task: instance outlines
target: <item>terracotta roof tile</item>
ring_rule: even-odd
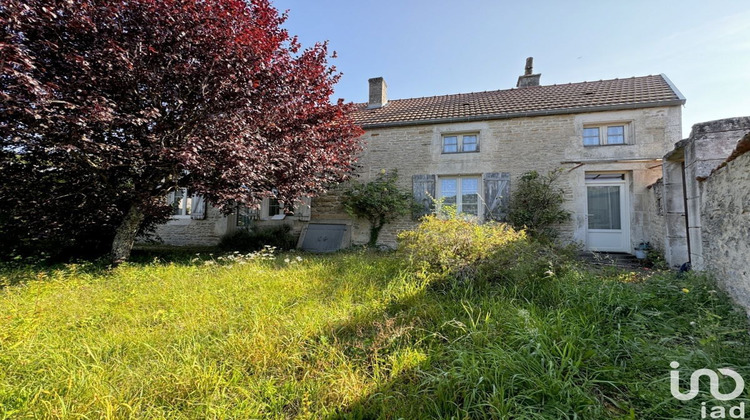
[[[682,96],[663,75],[649,76],[556,85],[538,86],[492,91],[395,100],[389,101],[383,108],[367,109],[367,103],[356,104],[355,121],[366,128],[370,127],[406,125],[456,120],[496,119],[527,115],[540,115],[577,112],[591,112],[601,109],[631,108],[641,106],[651,106],[684,104],[685,100]]]

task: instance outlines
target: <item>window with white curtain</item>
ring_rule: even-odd
[[[459,214],[466,214],[476,216],[480,216],[480,178],[476,176],[461,176],[459,177],[439,177],[439,196],[442,200],[443,205],[455,205]]]

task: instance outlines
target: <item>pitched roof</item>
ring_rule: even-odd
[[[430,123],[512,118],[516,117],[561,114],[647,107],[679,105],[685,103],[685,99],[664,74],[648,76],[557,85],[535,86],[502,90],[395,100],[390,101],[381,108],[367,109],[367,103],[356,104],[354,120],[365,128],[426,124]]]

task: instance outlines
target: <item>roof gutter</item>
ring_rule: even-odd
[[[364,124],[359,125],[364,129],[381,128],[410,126],[445,123],[467,122],[483,120],[496,120],[518,118],[570,114],[579,113],[634,109],[684,105],[686,101],[684,97],[673,86],[665,76],[665,79],[675,92],[680,99],[675,100],[641,103],[621,104],[598,106],[565,108],[496,114],[478,115],[420,120],[388,122],[386,123]]]
[[[657,157],[644,157],[642,158],[632,158],[598,159],[581,160],[569,161],[561,161],[560,164],[576,164],[580,166],[587,164],[612,163],[643,163],[660,162],[664,159]]]

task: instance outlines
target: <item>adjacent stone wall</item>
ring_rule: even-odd
[[[706,272],[715,277],[719,283],[736,301],[747,309],[750,316],[750,214],[750,137],[750,117],[739,117],[695,124],[688,138],[677,143],[675,149],[665,155],[664,168],[664,192],[666,208],[666,258],[673,265],[688,257],[688,252],[682,249],[680,240],[675,247],[671,242],[675,239],[687,238],[686,244],[689,248],[689,259],[694,270]]]
[[[650,242],[653,248],[662,252],[665,250],[666,229],[665,216],[664,189],[664,179],[660,179],[646,188],[648,191],[644,198],[645,211],[641,214],[643,230],[649,232]]]
[[[700,270],[704,268],[702,247],[704,242],[702,229],[701,206],[703,200],[702,181],[710,176],[711,172],[725,161],[735,148],[737,141],[750,130],[750,117],[738,117],[695,124],[692,128],[691,134],[684,146],[684,163],[688,227],[688,234],[690,245],[690,257],[693,268]]]
[[[586,242],[586,202],[585,173],[599,171],[621,171],[627,174],[630,187],[631,241],[633,247],[642,241],[654,241],[650,232],[645,226],[644,218],[650,207],[647,187],[662,176],[658,160],[681,138],[681,107],[659,107],[654,108],[470,122],[370,129],[363,136],[365,148],[360,160],[360,181],[367,182],[383,170],[399,169],[399,186],[408,191],[412,190],[412,175],[433,174],[440,176],[461,175],[479,175],[490,172],[507,172],[511,174],[511,189],[515,188],[522,173],[532,170],[543,172],[562,167],[566,170],[559,184],[565,190],[566,208],[573,213],[572,219],[561,227],[561,238],[567,241]],[[352,242],[365,244],[369,235],[369,227],[365,221],[351,221],[339,204],[340,200],[335,193],[316,199],[313,203],[312,220],[317,222],[332,221],[352,223]],[[629,144],[592,147],[584,147],[582,143],[583,125],[588,124],[603,124],[622,121],[629,124]],[[447,133],[475,133],[479,133],[479,153],[441,154],[442,134]],[[381,242],[393,246],[397,232],[415,226],[410,217],[406,217],[386,226],[381,233]]]
[[[738,145],[737,150],[742,152],[734,155],[734,159],[728,162],[711,174],[701,185],[702,196],[701,207],[702,268],[716,277],[721,286],[739,303],[745,307],[750,315],[750,152],[750,133]]]

